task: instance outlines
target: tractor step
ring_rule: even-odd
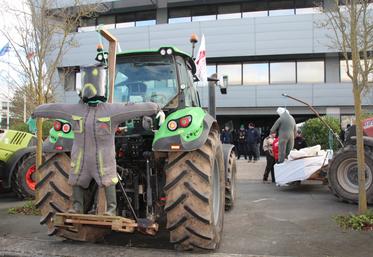
[[[149,222],[147,227],[144,230],[143,224],[139,224],[134,220],[118,216],[91,215],[85,214],[57,213],[54,218],[53,223],[54,226],[59,228],[70,229],[70,230],[75,228],[78,229],[82,225],[94,226],[98,226],[109,229],[119,232],[132,233],[137,229],[139,231],[143,233],[151,235],[155,235],[158,230],[159,226],[157,223]]]

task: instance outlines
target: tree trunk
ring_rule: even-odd
[[[361,115],[361,94],[359,78],[359,74],[360,56],[358,45],[358,16],[356,12],[357,3],[353,1],[350,4],[350,34],[351,56],[352,61],[353,65],[353,73],[352,82],[353,86],[354,102],[356,122],[356,141],[357,155],[358,167],[359,201],[359,206],[358,211],[360,214],[367,211],[367,204],[365,182],[365,166],[363,134],[362,130]]]
[[[358,170],[359,192],[359,213],[361,214],[366,212],[367,210],[366,187],[365,189],[365,159],[364,150],[363,131],[361,119],[361,95],[360,90],[355,86],[353,90],[354,96],[355,109],[356,123],[356,140],[357,152]]]

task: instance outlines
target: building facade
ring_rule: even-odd
[[[227,96],[217,93],[217,119],[222,124],[231,120],[237,126],[252,121],[265,130],[277,119],[275,110],[279,106],[286,106],[299,122],[313,116],[306,106],[282,96],[283,92],[312,104],[322,114],[330,114],[348,121],[354,113],[353,103],[352,86],[345,73],[346,63],[331,42],[332,32],[320,25],[326,17],[314,4],[315,0],[248,0],[244,1],[204,0],[199,1],[187,0],[120,0],[116,1],[104,1],[109,11],[95,18],[84,20],[75,34],[80,46],[72,49],[65,55],[60,70],[76,69],[57,90],[59,101],[76,102],[79,76],[78,66],[92,63],[98,38],[95,28],[102,23],[119,39],[121,50],[157,48],[163,45],[173,45],[186,52],[191,52],[190,36],[193,32],[200,36],[205,34],[208,69],[209,74],[228,75],[230,85]],[[363,107],[366,111],[373,112],[373,93],[369,93],[363,97]],[[198,88],[202,103],[206,108],[208,101],[207,88]],[[333,0],[324,0],[324,6],[333,4]]]

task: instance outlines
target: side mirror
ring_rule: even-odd
[[[221,84],[220,82],[220,88],[221,94],[227,94],[228,82],[228,76],[226,75],[224,75],[222,80],[223,80]]]

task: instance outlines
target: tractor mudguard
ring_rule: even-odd
[[[9,160],[8,160],[4,169],[4,174],[3,187],[6,188],[10,188],[11,186],[11,179],[15,168],[17,163],[19,162],[21,158],[27,154],[34,153],[35,153],[36,149],[36,147],[34,146],[32,147],[23,148],[15,152]]]
[[[53,153],[66,152],[70,152],[72,148],[73,143],[73,139],[68,138],[60,137],[53,143],[51,141],[49,137],[43,142],[43,153]]]
[[[201,108],[199,107],[188,107],[174,112],[169,115],[159,129],[155,134],[153,142],[153,151],[169,152],[172,151],[181,151],[183,152],[199,149],[206,141],[212,126],[217,126],[216,120]],[[191,121],[187,126],[180,124],[183,122],[181,118],[187,118]],[[178,126],[172,130],[169,127],[169,123],[175,121]]]
[[[364,145],[373,147],[373,138],[368,136],[363,136],[364,144]],[[349,144],[354,145],[356,145],[356,136],[351,136],[350,141],[349,139]]]
[[[228,168],[228,164],[229,158],[231,154],[232,151],[235,151],[235,146],[231,144],[222,144],[223,148],[223,154],[225,169],[225,176],[227,180]]]

